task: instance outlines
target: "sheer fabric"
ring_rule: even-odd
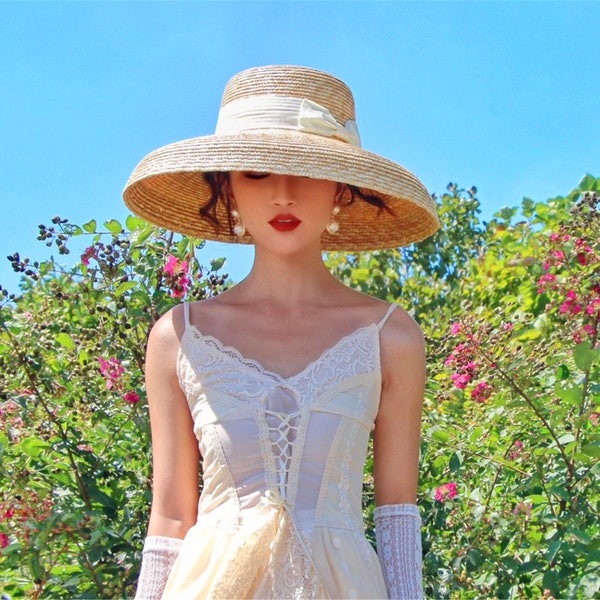
[[[379,323],[361,328],[337,342],[298,374],[285,379],[199,331],[189,323],[188,305],[184,305],[186,324],[178,358],[178,377],[189,404],[203,462],[203,486],[196,525],[187,532],[162,598],[179,600],[205,598],[386,598],[386,589],[378,558],[364,535],[361,500],[363,472],[369,437],[377,413],[381,386],[379,332],[395,305]]]
[[[401,600],[419,600],[423,599],[422,578],[422,556],[421,521],[418,506],[409,504],[398,504],[375,507],[374,518],[376,529],[377,550],[388,592],[389,598]]]
[[[136,592],[135,600],[160,600],[163,593],[166,582],[172,567],[178,555],[182,540],[163,536],[148,536],[144,543],[142,564]]]

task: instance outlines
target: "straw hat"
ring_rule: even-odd
[[[268,66],[246,70],[234,76],[226,85],[215,134],[185,140],[162,147],[147,155],[134,170],[124,189],[124,202],[134,213],[155,224],[180,233],[208,240],[248,243],[253,242],[248,234],[239,239],[230,232],[225,204],[219,200],[216,216],[222,225],[218,228],[209,220],[200,216],[199,211],[210,198],[211,191],[202,174],[209,171],[257,171],[330,180],[356,186],[363,192],[381,198],[393,213],[379,209],[358,198],[351,204],[343,207],[336,219],[340,229],[334,236],[325,231],[321,242],[324,250],[360,251],[399,247],[429,237],[439,226],[434,203],[423,184],[410,172],[398,164],[361,148],[355,120],[354,100],[350,89],[341,81],[329,74],[309,68],[293,66]]]

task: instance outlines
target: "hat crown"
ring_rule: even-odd
[[[230,79],[225,88],[221,105],[223,107],[233,101],[258,96],[277,96],[293,98],[308,99],[328,109],[338,122],[343,123],[355,120],[355,107],[352,92],[342,81],[327,73],[306,67],[280,65],[254,68],[243,71]]]

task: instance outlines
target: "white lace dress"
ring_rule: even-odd
[[[386,588],[377,556],[364,534],[361,503],[363,472],[369,437],[378,409],[381,383],[379,332],[395,305],[380,322],[357,330],[339,341],[299,373],[286,379],[241,356],[234,348],[224,347],[215,338],[203,335],[189,323],[189,306],[185,306],[186,325],[178,358],[178,375],[191,411],[203,461],[203,488],[200,499],[197,524],[188,531],[162,597],[177,600],[252,598],[386,598]]]

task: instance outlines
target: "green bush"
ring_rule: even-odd
[[[424,569],[426,594],[438,598],[590,597],[600,592],[600,490],[595,482],[600,474],[600,397],[598,328],[600,319],[600,255],[599,180],[587,175],[573,193],[538,204],[526,199],[519,209],[503,209],[488,224],[480,222],[477,192],[452,186],[437,200],[444,228],[429,240],[402,250],[327,256],[328,265],[340,279],[361,290],[403,304],[420,322],[429,344],[429,380],[425,403],[420,502],[424,519]],[[40,227],[39,239],[66,255],[74,238],[91,238],[77,265],[65,270],[52,259],[37,265],[16,254],[9,261],[24,276],[18,296],[0,288],[0,548],[0,591],[10,597],[115,598],[133,595],[150,503],[149,438],[142,369],[146,339],[151,323],[183,297],[198,299],[216,294],[228,283],[221,258],[204,269],[195,256],[201,242],[175,236],[130,216],[125,225],[109,220],[99,233],[93,220],[80,227],[57,217],[49,227]],[[372,491],[365,485],[365,516],[372,514]]]
[[[200,298],[218,293],[228,276],[219,274],[223,261],[219,260],[203,271],[195,257],[196,244],[128,217],[126,233],[117,221],[106,222],[103,233],[96,232],[96,223],[92,221],[80,227],[55,217],[52,227],[40,227],[40,238],[66,255],[69,238],[88,235],[91,242],[76,266],[66,272],[52,260],[36,266],[16,255],[9,257],[15,270],[25,273],[21,296],[13,298],[3,289],[4,301],[0,309],[0,367],[2,374],[0,421],[0,546],[4,547],[0,556],[0,591],[15,597],[89,598],[133,596],[150,501],[149,425],[146,411],[142,370],[147,336],[152,323],[183,296]]]

